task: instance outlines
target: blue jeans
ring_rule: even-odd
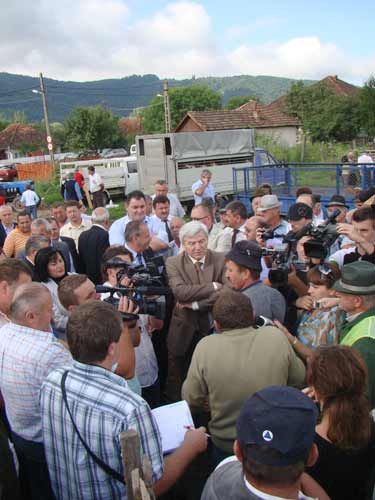
[[[37,217],[37,207],[36,205],[33,205],[25,207],[25,211],[30,215],[32,219],[36,219]]]
[[[28,441],[22,438],[13,432],[12,433],[12,438],[19,462],[20,466],[20,479],[21,483],[25,482],[27,484],[27,488],[30,492],[32,500],[55,500],[50,481],[45,455],[43,443]]]

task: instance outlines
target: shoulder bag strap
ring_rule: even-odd
[[[95,454],[91,450],[87,444],[82,437],[74,421],[70,410],[68,404],[65,387],[65,382],[69,371],[68,370],[64,372],[61,381],[61,388],[63,399],[65,404],[72,423],[75,430],[82,444],[88,453],[97,465],[101,468],[109,475],[113,478],[122,483],[125,484],[124,477],[119,473],[113,469],[104,462]]]

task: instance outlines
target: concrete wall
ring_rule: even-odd
[[[272,138],[275,142],[293,147],[297,144],[297,135],[298,130],[297,127],[286,126],[284,127],[257,128],[255,129],[256,133],[266,135]]]

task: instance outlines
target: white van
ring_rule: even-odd
[[[60,162],[60,182],[63,183],[68,173],[73,172],[78,167],[85,178],[85,181],[88,185],[88,172],[87,167],[94,166],[97,173],[102,177],[104,184],[104,189],[107,196],[107,203],[111,198],[111,196],[116,195],[124,196],[128,193],[139,188],[138,181],[137,164],[137,160],[136,156],[132,155],[127,157],[106,159],[104,158],[92,160],[68,162]]]

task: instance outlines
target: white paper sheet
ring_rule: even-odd
[[[187,402],[183,400],[178,402],[160,407],[152,410],[153,415],[158,425],[161,436],[163,453],[164,454],[172,452],[182,444],[185,434],[187,430],[186,427],[194,427],[192,416]]]

